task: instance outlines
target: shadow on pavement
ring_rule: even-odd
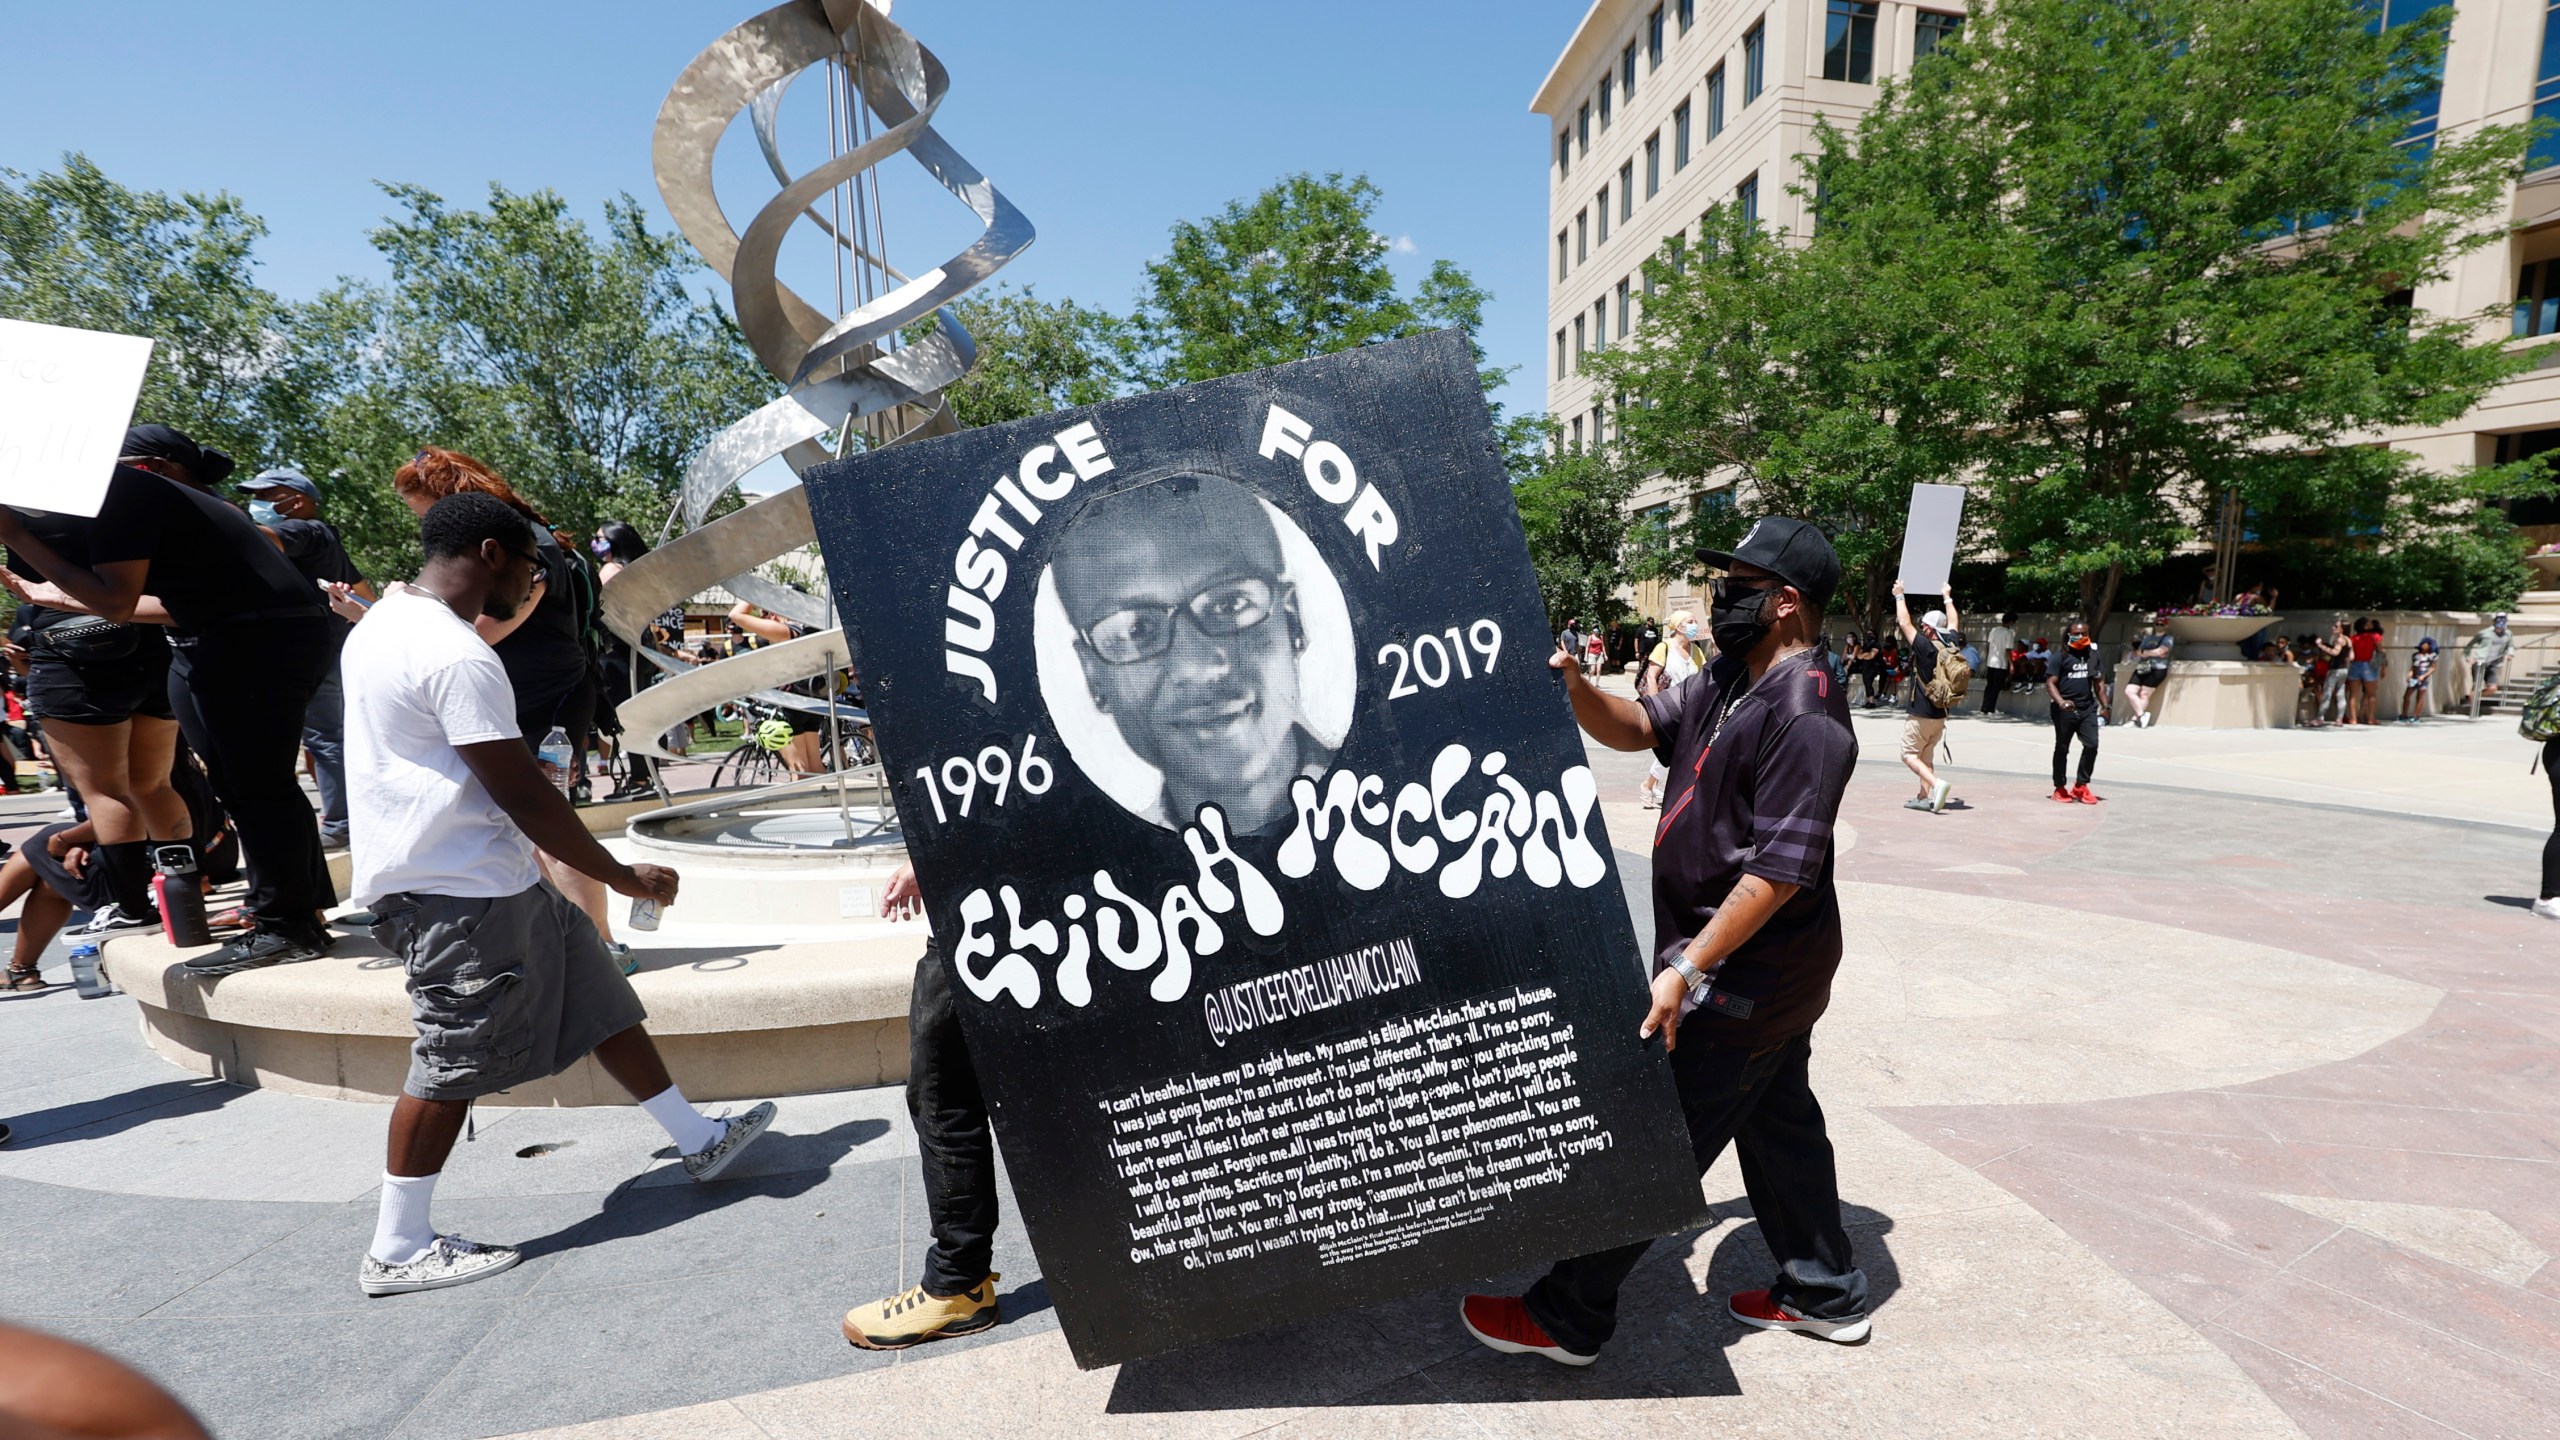
[[[1520,1272],[1473,1287],[1451,1288],[1194,1347],[1121,1366],[1107,1409],[1113,1414],[1341,1406],[1485,1404],[1739,1395],[1743,1389],[1723,1351],[1752,1330],[1729,1316],[1724,1301],[1735,1291],[1765,1287],[1774,1267],[1745,1199],[1736,1198],[1712,1207],[1710,1224],[1659,1240],[1622,1290],[1619,1333],[1597,1364],[1577,1370],[1534,1356],[1499,1355],[1477,1345],[1456,1319],[1459,1301],[1469,1289],[1518,1294],[1539,1272]],[[1843,1204],[1843,1218],[1869,1283],[1869,1310],[1875,1313],[1900,1289],[1900,1271],[1882,1237],[1894,1227],[1891,1217],[1865,1206]],[[1698,1247],[1724,1220],[1746,1219],[1717,1238],[1702,1291],[1690,1277]],[[1810,1336],[1789,1336],[1806,1346],[1830,1343]]]
[[[117,1134],[149,1122],[212,1111],[249,1092],[247,1088],[208,1078],[188,1081],[156,1082],[130,1091],[10,1117],[17,1136],[12,1149],[29,1150],[52,1144],[89,1140]]]
[[[745,1174],[726,1175],[708,1184],[645,1184],[656,1171],[627,1179],[606,1195],[597,1213],[550,1234],[529,1239],[519,1245],[525,1259],[653,1233],[714,1212],[749,1197],[786,1199],[805,1194],[825,1181],[832,1166],[858,1146],[887,1134],[891,1127],[885,1120],[863,1117],[812,1135],[769,1134],[734,1162],[749,1169]]]

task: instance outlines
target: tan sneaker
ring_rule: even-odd
[[[966,1335],[992,1327],[1000,1321],[994,1284],[1002,1278],[993,1272],[971,1289],[950,1297],[935,1297],[916,1285],[902,1294],[855,1308],[845,1315],[841,1328],[846,1339],[857,1347],[875,1350],[897,1350],[935,1339]]]

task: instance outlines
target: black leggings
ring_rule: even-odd
[[[2049,707],[2056,736],[2051,769],[2056,790],[2066,789],[2065,774],[2074,735],[2080,739],[2082,749],[2077,769],[2077,784],[2086,786],[2093,775],[2101,732],[2099,708],[2093,698],[2072,709],[2055,703]]]
[[[321,933],[315,914],[336,900],[319,839],[317,817],[297,778],[303,718],[311,698],[335,664],[340,621],[316,609],[309,617],[271,618],[222,624],[178,643],[170,672],[170,698],[186,741],[202,759],[215,792],[234,822],[249,877],[247,907],[262,931],[308,940]]]
[[[2541,899],[2560,899],[2560,737],[2543,743],[2542,766],[2552,790],[2555,815],[2555,830],[2544,846],[2542,865]]]
[[[934,1239],[922,1266],[921,1284],[930,1295],[951,1296],[973,1288],[989,1274],[999,1209],[989,1111],[967,1049],[943,959],[930,944],[917,965],[910,1007],[910,1072],[907,1083],[908,1103],[917,1135],[927,1214]]]

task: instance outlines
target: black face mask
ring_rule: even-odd
[[[1769,632],[1772,622],[1765,617],[1766,600],[1776,589],[1742,588],[1729,578],[1716,580],[1711,588],[1710,634],[1719,652],[1739,656],[1747,652]]]

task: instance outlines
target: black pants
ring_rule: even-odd
[[[1670,1057],[1698,1170],[1703,1176],[1730,1141],[1735,1143],[1752,1212],[1779,1270],[1770,1288],[1774,1300],[1807,1317],[1842,1320],[1865,1312],[1867,1281],[1855,1264],[1841,1217],[1834,1157],[1818,1102],[1809,1087],[1810,1033],[1757,1050],[1713,1042],[1700,1032],[1682,1040]],[[1596,1353],[1615,1333],[1618,1291],[1652,1242],[1637,1243],[1559,1262],[1523,1297],[1532,1316],[1549,1337],[1576,1354]]]
[[[2082,746],[2077,772],[2077,784],[2085,786],[2091,781],[2101,735],[2101,711],[2093,699],[2073,708],[2055,704],[2049,707],[2055,734],[2052,770],[2055,789],[2066,789],[2065,775],[2072,741],[2076,734]]]
[[[1984,671],[1985,691],[1982,713],[1993,714],[1998,712],[1998,702],[2008,686],[2009,672],[2006,668],[1994,668]]]
[[[946,970],[937,950],[929,947],[918,963],[910,1004],[910,1074],[907,1081],[908,1104],[918,1136],[920,1166],[934,1242],[927,1253],[921,1283],[929,1294],[948,1297],[971,1289],[990,1274],[993,1236],[999,1219],[994,1153],[988,1109],[963,1037]]]
[[[170,696],[182,733],[203,762],[215,793],[233,820],[248,873],[247,907],[261,930],[307,941],[324,936],[314,914],[337,901],[320,843],[316,813],[298,784],[297,770],[305,712],[315,691],[335,667],[341,621],[316,610],[308,617],[271,618],[223,624],[177,643],[170,672]]]
[[[2555,814],[2555,829],[2543,850],[2541,898],[2560,898],[2560,737],[2544,743],[2542,758],[2543,769],[2552,789]]]

